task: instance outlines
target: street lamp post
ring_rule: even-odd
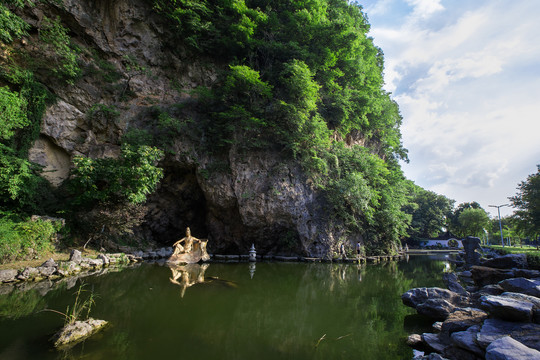
[[[503,237],[502,228],[500,212],[500,208],[505,206],[509,206],[509,204],[505,204],[501,205],[487,205],[490,207],[496,207],[498,210],[499,225],[501,238],[501,243],[504,248],[504,241]]]

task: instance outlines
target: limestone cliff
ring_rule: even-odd
[[[49,82],[48,87],[57,97],[57,101],[47,109],[42,124],[40,137],[30,151],[30,160],[45,166],[43,175],[56,187],[68,178],[71,160],[76,154],[94,158],[119,156],[120,138],[132,127],[147,124],[155,108],[165,108],[192,101],[189,90],[214,82],[217,63],[212,66],[189,57],[168,40],[167,30],[144,0],[92,1],[64,0],[62,5],[41,5],[26,9],[22,15],[28,23],[38,26],[43,17],[53,18],[58,15],[71,31],[72,41],[81,48],[82,76],[72,84]],[[209,252],[246,252],[252,242],[261,253],[294,253],[310,256],[329,256],[345,236],[334,226],[323,196],[314,187],[296,162],[270,150],[246,152],[232,146],[227,153],[211,155],[201,149],[196,137],[177,135],[162,165],[166,174],[157,190],[148,200],[145,222],[139,232],[142,236],[169,245],[183,235],[186,226],[190,226],[195,236],[209,238]],[[114,108],[114,116],[102,116],[95,109],[97,104]],[[362,238],[349,236],[348,241],[355,243]],[[17,46],[29,46],[25,40]]]

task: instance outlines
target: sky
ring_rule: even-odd
[[[409,150],[409,164],[402,164],[405,175],[419,186],[454,199],[457,204],[476,201],[494,217],[498,210],[488,206],[509,204],[508,197],[516,195],[518,184],[537,171],[536,165],[540,162],[540,0],[359,0],[371,26],[369,36],[373,37],[375,45],[383,50],[385,61],[385,88],[399,105],[403,118],[402,133],[404,146]],[[501,217],[513,213],[511,207],[501,207]]]

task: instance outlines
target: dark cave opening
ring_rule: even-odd
[[[176,241],[184,237],[188,226],[192,235],[198,238],[207,238],[208,232],[206,225],[206,200],[197,180],[195,168],[185,168],[174,166],[164,166],[164,176],[155,193],[150,196],[146,205],[148,209],[142,229],[145,237],[165,246],[170,246]]]

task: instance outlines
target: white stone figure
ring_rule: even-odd
[[[249,251],[249,261],[254,262],[256,261],[256,251],[254,245],[253,243]]]

